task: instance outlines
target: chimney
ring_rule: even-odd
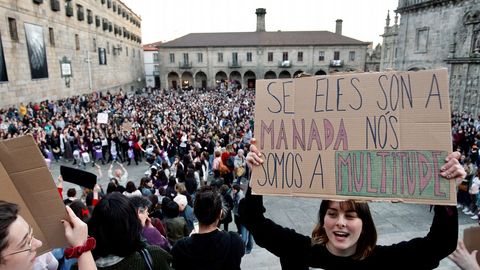
[[[256,9],[257,21],[257,27],[256,31],[259,32],[265,32],[265,19],[266,9],[264,8],[258,8]]]
[[[337,19],[336,22],[336,26],[335,33],[339,35],[342,35],[342,24],[343,20],[341,19]]]

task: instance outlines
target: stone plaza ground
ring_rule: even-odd
[[[428,205],[419,205],[399,203],[377,203],[370,203],[372,213],[377,229],[379,237],[378,244],[391,244],[417,237],[426,236],[433,218],[433,213]],[[315,224],[320,203],[320,199],[306,198],[291,198],[271,196],[264,196],[264,204],[267,210],[266,216],[283,226],[291,228],[302,234],[309,235]],[[252,252],[244,256],[242,260],[242,269],[269,270],[274,270],[281,269],[278,258],[259,246],[255,245]],[[128,171],[130,180],[134,181],[138,185],[140,179],[148,169],[147,163],[127,166],[125,162],[125,167]],[[473,226],[478,226],[478,222],[469,218],[471,217],[459,212],[459,237],[463,237],[463,229]],[[52,161],[51,171],[54,179],[58,178],[60,165],[64,165],[71,166],[71,163],[65,163],[61,161],[57,163]],[[102,168],[103,177],[98,181],[105,189],[108,183],[108,178],[107,171],[110,165],[103,165]],[[448,259],[444,259],[438,268],[442,270],[459,269]],[[96,169],[90,165],[85,169],[96,174]],[[64,192],[73,185],[66,183],[64,185]],[[80,190],[76,193],[79,194]]]

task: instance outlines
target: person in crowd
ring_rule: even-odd
[[[57,130],[53,130],[51,136],[49,136],[49,140],[48,141],[51,151],[53,154],[55,161],[58,162],[61,155],[61,144],[60,137]]]
[[[168,168],[167,169],[163,169],[159,171],[158,171],[154,181],[154,184],[155,188],[167,188],[170,176],[167,175],[170,175]],[[163,164],[162,167],[163,168]],[[175,178],[174,176],[173,178]]]
[[[66,258],[65,253],[64,255],[65,248],[57,248],[52,251],[52,253],[58,262],[58,266],[58,270],[70,270],[73,265],[77,264],[77,258]],[[73,212],[79,219],[87,224],[90,217],[90,212],[88,208],[85,203],[80,200],[75,200],[69,204],[69,206]]]
[[[193,198],[188,192],[185,186],[185,183],[177,183],[175,186],[175,188],[176,194],[174,198],[178,195],[180,194],[185,196],[187,200],[187,204],[191,206],[193,210]]]
[[[200,187],[204,185],[205,184],[203,180],[204,171],[202,167],[202,163],[200,160],[200,158],[198,158],[198,161],[194,162],[194,178],[198,187]]]
[[[73,158],[73,148],[72,146],[74,137],[70,134],[70,127],[63,129],[62,133],[60,135],[60,145],[64,160],[68,161],[66,162],[70,162]]]
[[[188,168],[185,176],[185,180],[184,183],[187,191],[189,195],[191,195],[193,198],[195,195],[195,193],[198,187],[199,187],[195,178],[194,171],[194,169],[192,168]]]
[[[77,150],[78,148],[79,158],[79,167],[84,169],[85,171],[87,163],[90,163],[91,159],[89,153],[89,147],[88,142],[86,142],[84,138],[80,138],[78,141]]]
[[[149,197],[151,195],[155,194],[155,190],[152,179],[148,177],[144,177],[140,179],[139,189],[141,192],[143,196]]]
[[[232,197],[231,194],[231,189],[225,184],[220,187],[219,191],[222,196],[223,208],[223,214],[219,225],[220,227],[220,224],[223,224],[225,232],[226,231],[228,231],[229,224],[233,221],[232,216],[232,210],[234,206],[234,202]]]
[[[93,132],[91,137],[90,140],[90,141],[92,145],[91,149],[92,159],[92,166],[94,166],[97,161],[101,161],[102,165],[105,165],[104,154],[103,156],[102,145],[102,140],[97,133],[98,132]]]
[[[125,187],[119,185],[117,180],[116,178],[112,178],[108,184],[107,189],[107,194],[114,192],[124,193],[123,192],[125,191]]]
[[[148,270],[147,261],[151,261],[152,269],[170,269],[171,256],[166,251],[159,247],[145,244],[142,240],[141,234],[142,230],[141,222],[133,205],[128,198],[117,192],[113,192],[101,200],[96,206],[88,223],[89,227],[89,234],[97,239],[97,245],[93,252],[98,269],[111,270],[134,269]]]
[[[107,162],[112,159],[111,158],[110,156],[106,155],[109,153],[108,149],[109,149],[108,145],[109,146],[108,140],[103,131],[102,133],[101,131],[100,136],[101,145],[102,161],[103,166],[106,160]],[[108,156],[108,158],[106,157]]]
[[[110,179],[115,178],[117,181],[119,186],[120,185],[125,186],[126,183],[128,179],[128,172],[121,163],[119,163],[117,164],[121,167],[116,169],[114,174],[112,174],[113,164],[114,163],[112,163],[109,168],[108,172],[108,176]]]
[[[169,200],[165,202],[162,201],[162,211],[164,215],[163,221],[166,228],[167,237],[171,244],[173,245],[180,239],[189,235],[190,233],[185,219],[183,216],[179,216],[179,207],[177,203],[172,200]]]
[[[209,154],[207,151],[203,151],[201,155],[201,163],[203,175],[201,178],[201,186],[203,186],[207,185],[208,177],[210,174],[211,176],[210,169],[209,158]]]
[[[215,178],[219,178],[220,176],[220,165],[222,161],[221,160],[221,153],[223,153],[219,150],[216,150],[214,153],[214,158],[212,167],[213,175]]]
[[[179,208],[180,216],[182,216],[185,220],[187,224],[187,227],[189,231],[193,231],[194,227],[194,223],[196,222],[196,217],[194,216],[193,209],[188,203],[187,196],[184,195],[180,193],[178,193],[174,199],[174,203],[175,202],[178,204]]]
[[[234,159],[236,154],[234,150],[233,144],[228,144],[226,147],[225,151],[222,152],[221,157],[221,164],[223,164],[226,168],[222,175],[224,179],[224,183],[229,186],[233,183],[234,175]]]
[[[168,184],[166,190],[166,196],[170,198],[171,199],[175,198],[175,197],[177,194],[176,188],[177,182],[174,176],[171,176],[169,179]]]
[[[126,187],[126,189],[122,194],[127,197],[140,196],[142,196],[142,192],[138,189],[137,189],[135,185],[132,181],[128,181]]]
[[[70,204],[74,201],[77,200],[76,195],[76,189],[74,188],[69,188],[67,191],[67,199],[64,199],[63,201],[65,205],[69,205]]]
[[[117,161],[117,159],[121,162],[123,162],[123,158],[122,155],[119,154],[120,145],[121,143],[119,139],[116,135],[117,134],[110,134],[108,140],[108,145],[109,157],[107,161],[108,163]]]
[[[32,228],[19,213],[19,209],[18,205],[10,202],[0,201],[0,270],[24,270],[33,269],[38,248],[42,247],[42,242],[35,237]],[[91,251],[95,246],[95,240],[88,240],[88,226],[75,215],[70,207],[66,205],[66,210],[70,221],[65,220],[61,220],[65,230],[65,236],[69,244],[73,247],[82,247],[83,252],[80,254],[74,254],[78,261],[78,270],[90,270],[97,269],[94,262]]]
[[[250,254],[253,247],[253,236],[248,230],[241,219],[238,208],[240,203],[244,198],[245,196],[243,191],[240,185],[236,184],[232,186],[232,193],[234,205],[232,212],[234,216],[234,221],[236,225],[238,233],[240,234],[245,245],[245,252],[246,254]]]
[[[235,183],[240,184],[241,182],[241,180],[245,173],[246,161],[244,155],[244,151],[243,149],[239,149],[234,159],[234,167],[235,179],[236,179]]]
[[[458,230],[458,217],[457,208],[452,206],[434,206],[435,213],[429,233],[424,238],[416,238],[396,244],[387,246],[376,245],[377,235],[375,226],[367,203],[353,200],[342,201],[322,200],[319,211],[317,224],[313,230],[311,237],[302,235],[290,229],[283,227],[264,217],[264,208],[261,196],[252,195],[250,187],[245,198],[240,204],[239,212],[245,225],[254,237],[256,243],[260,246],[265,248],[280,258],[282,269],[307,269],[311,267],[327,269],[432,269],[438,266],[440,261],[454,251],[457,244]],[[440,175],[448,179],[465,178],[466,172],[459,163],[460,153],[454,152],[446,157],[446,162],[441,168]],[[252,138],[251,150],[247,156],[247,162],[252,166],[258,166],[262,163],[261,154],[257,149]]]
[[[179,157],[175,159],[175,164],[174,162],[175,169],[170,169],[173,171],[175,171],[175,176],[179,183],[180,182],[184,182],[185,180],[185,171],[187,167],[186,168],[185,160],[188,161],[188,156],[185,156],[185,157],[182,161]]]
[[[128,198],[135,208],[142,225],[142,235],[146,240],[149,245],[154,245],[159,246],[168,252],[170,251],[171,247],[169,242],[152,223],[152,221],[149,216],[149,209],[151,206],[151,202],[147,198],[140,196],[133,196],[135,197]]]
[[[465,245],[462,240],[459,240],[456,250],[451,254],[449,255],[449,259],[453,261],[461,270],[480,270],[480,266],[477,261],[476,256],[478,251],[474,249],[471,253],[466,249]]]
[[[234,232],[221,231],[217,226],[220,220],[222,213],[222,200],[221,195],[216,190],[209,186],[203,186],[197,193],[194,208],[194,212],[199,224],[198,231],[194,232],[191,236],[178,240],[172,249],[171,253],[173,257],[173,267],[177,270],[190,269],[207,270],[227,270],[240,269],[241,259],[244,254],[244,246],[242,241],[238,234]]]
[[[475,177],[473,177],[472,182],[469,189],[469,193],[471,196],[471,200],[470,211],[472,215],[471,219],[478,220],[479,218],[480,198],[480,191],[479,193],[480,187],[480,170],[477,170]]]
[[[150,200],[151,204],[149,211],[149,215],[152,225],[165,237],[167,237],[166,232],[165,226],[164,226],[162,221],[164,217],[162,212],[161,209],[161,205],[159,199],[159,197],[155,195],[152,195],[147,198]]]

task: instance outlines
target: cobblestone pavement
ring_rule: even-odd
[[[382,203],[376,202],[370,204],[372,213],[377,229],[379,236],[378,244],[390,244],[426,235],[428,231],[434,214],[429,211],[430,207],[426,205],[420,205],[397,203]],[[264,196],[264,204],[267,210],[266,216],[283,226],[291,228],[302,234],[309,235],[315,224],[320,203],[320,199],[304,198],[292,198],[272,196]],[[244,256],[242,260],[242,269],[268,270],[281,269],[279,260],[265,249],[254,245],[252,252]],[[129,173],[129,178],[138,185],[140,179],[148,169],[148,165],[144,163],[137,165],[133,164],[129,166],[125,166]],[[459,216],[459,237],[463,237],[463,229],[473,226],[478,226],[477,222],[471,219],[460,211]],[[52,162],[51,171],[55,180],[58,177],[60,164],[70,166],[72,164],[60,161],[59,163]],[[459,269],[448,259],[444,259],[437,269],[447,270],[448,269]],[[98,181],[102,186],[106,188],[108,181],[107,171],[110,165],[102,165],[103,177]],[[90,165],[85,168],[93,173],[97,170]],[[64,193],[72,185],[66,182],[64,185]]]

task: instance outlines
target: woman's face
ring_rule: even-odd
[[[16,220],[10,225],[8,236],[8,247],[3,251],[1,255],[4,260],[4,264],[0,264],[0,269],[7,269],[26,270],[33,269],[37,249],[42,246],[42,242],[34,237],[32,229],[24,219],[19,215]]]
[[[153,181],[148,181],[147,183],[146,181],[146,186],[150,188],[154,187],[153,186]]]
[[[341,209],[339,202],[331,202],[324,218],[324,228],[329,241],[327,243],[327,249],[333,254],[337,256],[342,256],[344,257],[353,255],[355,253],[358,240],[361,234],[363,223],[356,212],[352,210],[347,210]]]

